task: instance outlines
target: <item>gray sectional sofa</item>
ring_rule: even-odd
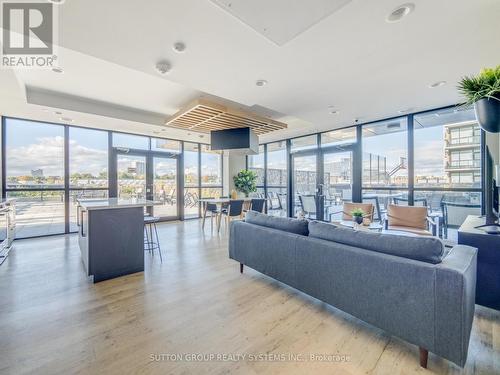
[[[231,222],[229,242],[229,257],[239,262],[241,273],[245,265],[327,303],[410,343],[417,345],[420,349],[420,365],[426,368],[428,351],[447,359],[462,367],[466,362],[470,335],[474,313],[477,249],[459,244],[446,253],[442,243],[436,238],[410,237],[353,230],[319,222],[274,217],[254,212],[248,212],[245,221]]]

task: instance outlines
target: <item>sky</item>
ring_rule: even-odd
[[[22,120],[9,119],[6,135],[7,139],[7,167],[9,176],[31,175],[31,170],[42,168],[45,176],[63,176],[63,163],[64,131],[62,126],[46,124],[42,125]],[[95,175],[107,170],[107,132],[70,127],[70,173],[91,173]],[[441,126],[415,130],[415,174],[421,176],[444,176],[443,130]],[[398,164],[401,156],[407,157],[406,131],[363,138],[363,151],[387,157],[389,170]],[[146,137],[121,134],[114,134],[114,145],[140,149],[148,147],[148,141]],[[214,154],[203,154],[202,166],[203,174],[215,174],[220,170],[219,156]],[[268,168],[286,169],[286,150],[268,152]],[[197,174],[197,152],[185,152],[185,174]],[[315,170],[315,157],[296,158],[295,164],[298,169]],[[157,162],[157,166],[160,170],[159,174],[175,173],[175,163],[165,162]],[[253,166],[263,168],[263,155],[252,156]]]
[[[45,176],[63,176],[64,170],[64,130],[63,126],[36,123],[14,119],[10,119],[6,131],[7,157],[6,162],[8,176],[30,176],[32,170],[42,169]],[[90,173],[96,176],[103,171],[107,171],[108,163],[108,132],[74,127],[69,128],[70,175],[76,173]],[[113,133],[113,145],[146,150],[149,146],[147,137]],[[202,153],[202,175],[211,175],[220,173],[220,154]],[[158,174],[176,174],[176,164],[175,159],[159,158],[154,161]],[[185,153],[185,173],[197,174],[198,156],[197,152],[189,152]],[[131,165],[131,159],[120,156],[117,161],[120,168],[126,168]]]

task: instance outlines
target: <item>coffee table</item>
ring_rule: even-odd
[[[334,224],[354,229],[361,230],[365,230],[382,231],[383,227],[380,223],[376,223],[372,222],[369,226],[360,225],[356,227],[355,228],[354,223],[353,221],[345,220],[341,220],[343,221],[333,222],[333,224]]]

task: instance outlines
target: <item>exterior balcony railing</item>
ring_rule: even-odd
[[[472,136],[472,137],[452,138],[449,140],[448,147],[453,146],[471,145],[475,145],[480,146],[480,137],[478,136]]]
[[[473,160],[475,161],[470,161],[450,162],[446,163],[445,168],[450,170],[457,169],[478,169],[482,166],[479,160]]]

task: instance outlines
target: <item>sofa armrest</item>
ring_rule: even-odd
[[[436,268],[435,291],[435,344],[434,353],[449,359],[461,367],[466,364],[471,329],[474,315],[477,259],[477,248],[457,244]]]

